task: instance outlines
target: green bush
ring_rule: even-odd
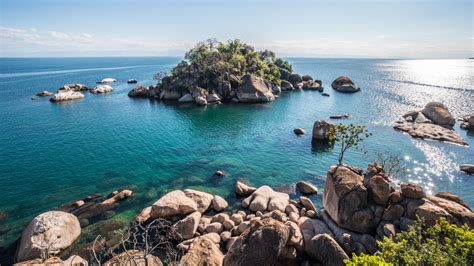
[[[356,263],[368,261],[375,262],[375,257],[379,257],[382,261],[396,265],[474,265],[474,230],[467,225],[459,226],[450,223],[442,217],[434,226],[426,227],[423,221],[419,220],[406,231],[399,232],[394,238],[386,237],[378,243],[380,250],[373,256],[362,255],[360,256],[353,255],[352,259],[344,262],[349,265],[362,265]]]
[[[363,253],[358,256],[354,253],[353,252],[351,260],[346,260],[343,262],[347,265],[352,266],[384,266],[393,265],[391,264],[386,262],[382,257],[374,255],[363,254]]]

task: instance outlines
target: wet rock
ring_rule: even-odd
[[[126,82],[129,84],[135,84],[139,82],[135,79],[130,79]]]
[[[267,218],[256,222],[235,241],[224,258],[224,265],[275,265],[278,259],[282,254],[290,236],[288,228],[282,223],[271,218]]]
[[[349,78],[345,76],[341,76],[334,80],[331,85],[333,89],[334,89],[337,91],[347,93],[351,93],[360,91],[360,88],[355,85],[353,81]]]
[[[89,90],[90,89],[86,86],[82,84],[65,84],[64,86],[58,89],[58,93],[69,91],[71,91],[80,92]]]
[[[459,136],[454,130],[448,129],[438,125],[425,123],[421,124],[401,121],[397,121],[394,126],[395,129],[405,132],[413,138],[430,139],[442,141],[449,142],[462,145],[468,145],[468,143]]]
[[[316,185],[313,184],[309,182],[305,181],[301,181],[297,182],[296,186],[300,191],[301,193],[306,194],[316,194],[318,193],[318,189],[317,189]]]
[[[182,97],[178,99],[178,102],[181,103],[194,103],[194,99],[190,93],[183,95]]]
[[[236,194],[240,196],[247,196],[251,194],[257,190],[257,188],[249,186],[239,181],[236,182],[235,190]]]
[[[296,135],[302,135],[306,133],[306,131],[302,128],[296,128],[293,130]]]
[[[474,175],[474,164],[463,164],[459,166],[460,171],[464,172],[470,175]]]
[[[327,97],[330,97],[330,94],[324,92],[320,95]]]
[[[421,112],[429,119],[435,124],[442,126],[452,127],[455,123],[455,120],[452,114],[451,114],[446,106],[439,102],[429,102],[424,108]]]
[[[37,93],[36,96],[45,97],[52,96],[55,94],[52,92],[47,91],[44,91]]]
[[[116,82],[117,80],[113,78],[105,78],[100,81],[96,83],[100,83],[103,84]]]
[[[215,93],[212,93],[208,95],[206,100],[207,100],[208,103],[216,103],[221,101],[222,97]]]
[[[463,129],[468,130],[474,130],[474,115],[467,115],[469,116],[465,116],[461,121],[460,127]]]
[[[41,214],[34,218],[23,232],[15,258],[16,261],[24,261],[41,258],[42,253],[48,251],[49,255],[56,255],[68,248],[79,238],[81,231],[80,223],[76,216],[62,211],[50,211]]]
[[[179,190],[175,190],[170,192],[165,195],[152,205],[151,210],[150,216],[153,218],[166,218],[174,216],[179,216],[186,215],[193,212],[198,210],[198,206],[195,201],[188,197],[186,195],[183,191]]]
[[[216,171],[214,175],[222,177],[223,176],[225,176],[225,172],[223,170],[220,170]]]

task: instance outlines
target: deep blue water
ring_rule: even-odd
[[[323,97],[320,93],[310,91],[287,93],[272,103],[255,105],[225,105],[202,107],[169,105],[154,101],[130,99],[126,93],[136,85],[127,85],[126,80],[136,78],[142,86],[154,83],[153,74],[158,71],[169,71],[181,58],[103,58],[7,59],[0,59],[0,211],[8,212],[8,218],[0,223],[0,247],[6,246],[19,237],[26,224],[36,215],[64,203],[95,193],[106,194],[122,187],[131,187],[137,194],[116,212],[114,219],[127,220],[154,201],[167,189],[192,187],[221,195],[234,202],[233,187],[237,178],[246,178],[254,186],[266,184],[283,189],[301,179],[310,180],[323,189],[326,170],[337,161],[337,151],[311,146],[311,129],[315,120],[326,119],[332,114],[351,113],[353,118],[342,121],[365,124],[373,135],[363,145],[370,152],[366,155],[359,151],[349,151],[345,162],[363,167],[373,160],[377,152],[403,157],[409,171],[399,179],[420,183],[429,191],[453,191],[474,207],[474,179],[458,171],[458,164],[474,162],[474,137],[455,125],[455,130],[471,144],[467,147],[433,141],[415,140],[392,129],[392,123],[401,115],[409,110],[422,108],[428,101],[443,101],[457,117],[474,112],[474,60],[399,60],[355,59],[289,59],[296,72],[319,78],[332,97]],[[52,104],[47,98],[30,99],[37,92],[45,90],[54,91],[66,83],[82,83],[93,87],[96,81],[109,77],[115,78],[119,81],[113,85],[115,92],[105,95],[87,94],[83,100]],[[334,92],[329,84],[340,75],[349,75],[363,90],[358,94],[342,94]],[[297,126],[307,129],[308,135],[298,137],[292,132]],[[228,174],[222,178],[213,177],[213,173],[221,168]],[[313,198],[320,207],[320,195]]]

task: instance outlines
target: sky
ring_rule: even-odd
[[[112,0],[0,0],[0,57],[99,56],[180,56],[198,42],[211,38],[221,41],[237,38],[260,49],[271,49],[281,56],[294,57],[415,58],[463,58],[474,57],[474,35],[473,0],[315,0]]]

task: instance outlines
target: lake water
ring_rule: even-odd
[[[17,239],[28,222],[36,215],[70,201],[96,193],[105,194],[124,187],[131,187],[137,194],[122,204],[112,219],[127,221],[142,209],[158,199],[164,192],[173,188],[194,188],[218,194],[235,203],[234,186],[236,178],[244,178],[255,187],[266,184],[283,191],[300,179],[309,180],[323,190],[326,170],[337,161],[337,152],[320,147],[311,147],[311,131],[314,121],[336,114],[351,113],[353,118],[342,121],[366,125],[373,135],[363,145],[368,151],[368,156],[358,151],[348,151],[345,162],[364,167],[375,158],[376,152],[397,155],[404,159],[408,171],[399,179],[419,183],[431,192],[451,191],[459,195],[470,205],[474,207],[474,178],[457,171],[460,163],[474,163],[474,138],[456,124],[455,129],[471,146],[467,147],[433,141],[416,140],[392,129],[392,123],[407,111],[421,108],[430,101],[442,101],[456,117],[474,112],[474,60],[289,59],[297,73],[310,75],[321,80],[330,97],[323,97],[319,92],[309,91],[286,93],[272,103],[252,105],[223,105],[203,107],[171,105],[145,99],[130,99],[126,93],[135,86],[126,84],[127,79],[136,78],[143,85],[154,84],[153,74],[158,71],[168,71],[181,59],[177,58],[106,58],[0,59],[0,211],[8,212],[8,218],[0,222],[0,248],[4,248]],[[38,92],[45,90],[55,91],[65,83],[82,83],[93,87],[96,81],[108,77],[117,78],[113,93],[105,95],[86,94],[85,99],[63,103],[50,103],[47,98],[30,99]],[[340,75],[349,75],[362,89],[361,93],[343,95],[332,90],[330,83]],[[99,229],[89,226],[84,229],[81,241],[86,242]],[[295,127],[305,128],[309,134],[298,137],[292,132]],[[228,174],[224,177],[214,177],[213,172],[222,169]],[[312,198],[321,207],[321,195]]]

